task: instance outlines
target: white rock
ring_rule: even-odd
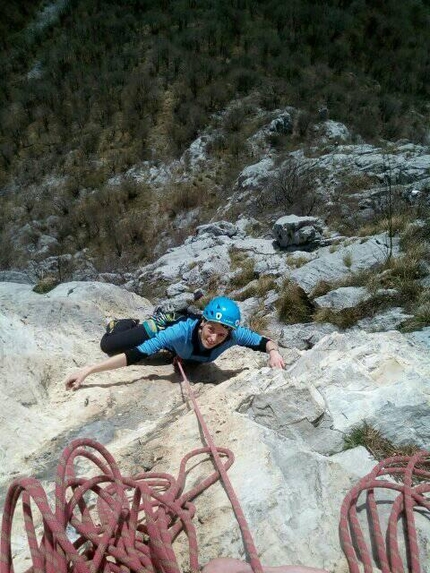
[[[386,260],[389,252],[389,243],[386,234],[381,234],[369,238],[363,241],[362,239],[352,240],[351,244],[347,246],[342,246],[334,251],[332,247],[323,247],[318,250],[318,257],[305,264],[299,268],[291,271],[291,276],[308,294],[321,281],[336,281],[352,272],[356,272],[365,269],[370,269],[380,264]],[[394,246],[393,253],[395,257],[398,253],[398,240],[394,238]]]
[[[317,308],[328,308],[337,310],[341,310],[349,308],[353,308],[371,297],[371,295],[367,289],[363,287],[341,287],[332,291],[331,291],[325,295],[315,298],[313,301]]]
[[[288,371],[272,371],[265,367],[267,356],[242,348],[229,349],[212,365],[185,367],[197,393],[202,412],[219,445],[233,449],[237,460],[229,471],[263,562],[274,566],[290,562],[340,571],[346,569],[338,538],[339,508],[346,493],[371,468],[371,460],[364,448],[338,453],[343,434],[364,420],[378,427],[385,436],[399,442],[413,441],[421,445],[429,442],[430,357],[399,333],[369,333],[330,334],[295,360]],[[148,308],[147,301],[116,287],[94,283],[72,283],[59,286],[47,295],[35,295],[29,285],[0,284],[2,369],[1,376],[3,407],[0,416],[0,438],[1,478],[3,489],[15,471],[36,472],[47,480],[59,452],[72,435],[97,437],[111,450],[125,474],[134,474],[146,467],[176,475],[183,456],[201,445],[199,428],[193,412],[182,406],[178,379],[171,366],[154,361],[152,366],[130,368],[93,376],[78,392],[66,394],[61,380],[78,365],[99,359],[98,343],[104,318],[109,315],[141,315]],[[217,484],[196,501],[198,520],[196,520],[201,563],[225,554],[239,559],[244,555],[242,541],[223,489]],[[197,464],[187,478],[186,490],[213,471],[210,464]],[[188,548],[180,538],[175,545],[183,565]],[[428,546],[424,547],[423,559],[430,559]]]

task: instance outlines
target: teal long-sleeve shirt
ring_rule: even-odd
[[[127,360],[127,364],[131,364],[137,362],[143,358],[154,354],[163,349],[169,351],[183,359],[198,362],[212,362],[226,350],[231,347],[236,345],[243,346],[259,351],[265,352],[268,339],[245,327],[239,327],[236,329],[232,330],[228,338],[220,344],[213,348],[209,349],[204,348],[200,341],[198,332],[201,320],[197,318],[191,318],[179,322],[157,333],[154,337],[147,340],[135,348],[126,352]]]

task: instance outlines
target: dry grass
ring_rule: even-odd
[[[56,287],[60,282],[57,278],[51,276],[47,276],[39,280],[39,282],[34,286],[33,291],[34,292],[40,294],[44,294],[50,291]]]
[[[355,307],[339,310],[335,310],[328,308],[318,309],[313,316],[313,321],[323,323],[328,322],[337,326],[342,329],[346,329],[352,327],[360,320],[367,317],[371,317],[384,310],[391,307],[395,304],[401,303],[398,294],[389,295],[379,294],[375,294]]]
[[[204,296],[199,299],[195,304],[199,309],[203,310],[208,303],[215,297],[220,295],[219,289],[221,278],[217,273],[211,276],[206,284],[203,288],[205,293]]]
[[[268,275],[264,275],[259,277],[256,288],[256,294],[258,297],[262,297],[266,295],[269,291],[277,288],[277,283],[273,276]]]
[[[290,280],[288,278],[283,284],[280,291],[280,295],[276,305],[277,307],[279,320],[287,324],[291,324],[309,322],[312,320],[313,307],[306,294],[302,288]]]
[[[377,234],[385,232],[390,229],[392,233],[397,234],[405,230],[411,222],[411,216],[402,212],[390,218],[384,217],[375,220],[361,227],[357,230],[357,235],[363,237]]]
[[[334,282],[324,281],[326,280],[320,280],[316,285],[312,291],[310,296],[312,300],[313,299],[326,294],[337,287],[336,287]]]
[[[426,245],[430,244],[430,216],[427,216],[425,220],[418,221],[414,221],[401,233],[400,238],[400,246],[402,250],[406,252],[414,248],[417,244]]]
[[[342,329],[346,329],[355,325],[360,318],[362,318],[361,314],[357,311],[357,307],[337,311],[327,308],[318,309],[313,316],[313,320],[318,323],[330,323]]]
[[[345,253],[343,257],[343,262],[344,264],[348,269],[351,268],[352,264],[352,253],[349,251]]]
[[[391,441],[383,437],[381,433],[376,429],[365,423],[353,428],[351,432],[344,438],[344,446],[345,450],[354,448],[358,446],[363,446],[371,453],[373,457],[379,461],[396,455],[403,456],[410,456],[420,450],[418,446],[411,444],[402,445],[402,446],[393,444]]]
[[[388,288],[396,288],[403,296],[408,301],[416,300],[421,291],[421,286],[417,280],[425,276],[426,272],[424,265],[424,261],[428,253],[428,246],[424,245],[418,245],[410,249],[400,257],[396,258],[392,258],[386,263],[383,275],[384,281],[384,286]]]
[[[361,192],[366,189],[372,188],[376,181],[371,177],[365,174],[357,173],[352,173],[344,177],[342,183],[342,194],[353,194]]]
[[[260,276],[258,280],[255,279],[250,282],[248,287],[244,288],[244,290],[236,295],[236,299],[242,301],[252,297],[264,298],[269,291],[277,288],[276,282],[274,278],[268,275]]]
[[[267,333],[268,325],[268,321],[267,316],[263,313],[266,311],[262,310],[263,311],[257,312],[247,320],[247,325],[250,329],[263,335],[268,336],[268,331]]]
[[[243,288],[255,279],[255,264],[254,260],[244,253],[233,249],[232,248],[229,252],[231,263],[231,269],[237,271],[230,281],[231,286],[236,289]]]
[[[286,262],[289,267],[294,268],[299,268],[303,266],[309,262],[309,259],[303,256],[300,256],[288,255],[286,259]]]
[[[418,330],[427,326],[430,326],[430,288],[424,288],[418,296],[411,310],[415,316],[407,321],[402,325],[401,331],[411,331]]]

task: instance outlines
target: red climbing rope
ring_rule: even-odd
[[[26,573],[180,573],[179,567],[172,545],[181,530],[188,536],[190,573],[198,573],[199,567],[196,535],[192,520],[195,510],[192,500],[211,485],[221,478],[235,512],[254,573],[263,573],[251,534],[227,473],[234,460],[233,452],[225,448],[216,447],[198,406],[196,399],[180,362],[176,361],[189,397],[209,447],[193,450],[182,459],[177,479],[165,473],[144,472],[132,478],[122,476],[113,456],[100,444],[90,439],[75,440],[62,452],[57,469],[55,492],[55,510],[51,509],[47,496],[40,483],[35,478],[18,478],[11,485],[6,496],[1,533],[0,556],[0,573],[14,573],[11,543],[13,521],[20,497],[32,565]],[[188,492],[184,492],[188,461],[194,456],[212,455],[216,470]],[[100,473],[91,478],[79,478],[75,472],[76,462],[79,457],[89,460]],[[43,532],[38,540],[33,515],[35,507],[41,515]],[[76,538],[72,543],[70,531]]]
[[[241,530],[245,547],[249,557],[251,567],[254,573],[264,573],[261,563],[258,557],[257,551],[251,534],[245,517],[228,475],[223,466],[213,439],[198,406],[196,398],[179,359],[176,359],[175,362],[181,373],[188,396],[192,403],[194,411],[196,415],[204,435],[206,443],[209,447],[214,460],[215,466],[218,471],[225,489],[230,501]]]
[[[364,567],[364,573],[372,573],[372,551],[367,545],[359,519],[357,505],[361,493],[366,492],[367,508],[370,516],[369,523],[370,535],[374,542],[376,557],[376,566],[384,573],[404,573],[405,569],[399,548],[398,533],[399,519],[404,518],[406,524],[405,531],[405,541],[408,564],[406,569],[413,573],[424,573],[421,568],[414,512],[414,508],[421,507],[430,512],[430,499],[424,495],[430,492],[430,452],[422,451],[410,457],[396,456],[382,461],[350,491],[341,506],[340,535],[343,549],[348,561],[350,573],[361,573],[360,561]],[[378,502],[375,498],[375,491],[378,487],[399,492],[392,505],[386,535],[384,536],[378,511]],[[392,479],[377,479],[385,476]]]
[[[196,534],[192,521],[195,510],[192,500],[220,478],[218,472],[214,471],[188,492],[184,492],[188,461],[193,457],[212,453],[208,447],[193,450],[182,459],[177,479],[165,473],[144,472],[132,478],[122,476],[113,456],[100,444],[90,439],[74,440],[64,451],[57,467],[55,494],[55,507],[53,511],[40,483],[35,478],[18,478],[11,485],[6,496],[1,533],[0,573],[13,573],[11,538],[14,515],[20,498],[25,522],[25,527],[32,565],[26,573],[179,573],[180,569],[172,545],[181,530],[188,536],[190,573],[199,572]],[[92,478],[79,478],[75,472],[76,461],[80,456],[91,461],[100,472]],[[216,448],[217,456],[226,458],[220,467],[224,473],[233,464],[234,456],[227,448]],[[36,507],[43,518],[43,534],[37,539],[33,513]],[[78,538],[72,543],[70,531]]]

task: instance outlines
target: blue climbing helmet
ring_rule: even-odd
[[[241,317],[238,305],[232,300],[226,297],[216,297],[209,302],[203,311],[203,316],[206,320],[219,323],[223,325],[234,329],[239,326]]]

